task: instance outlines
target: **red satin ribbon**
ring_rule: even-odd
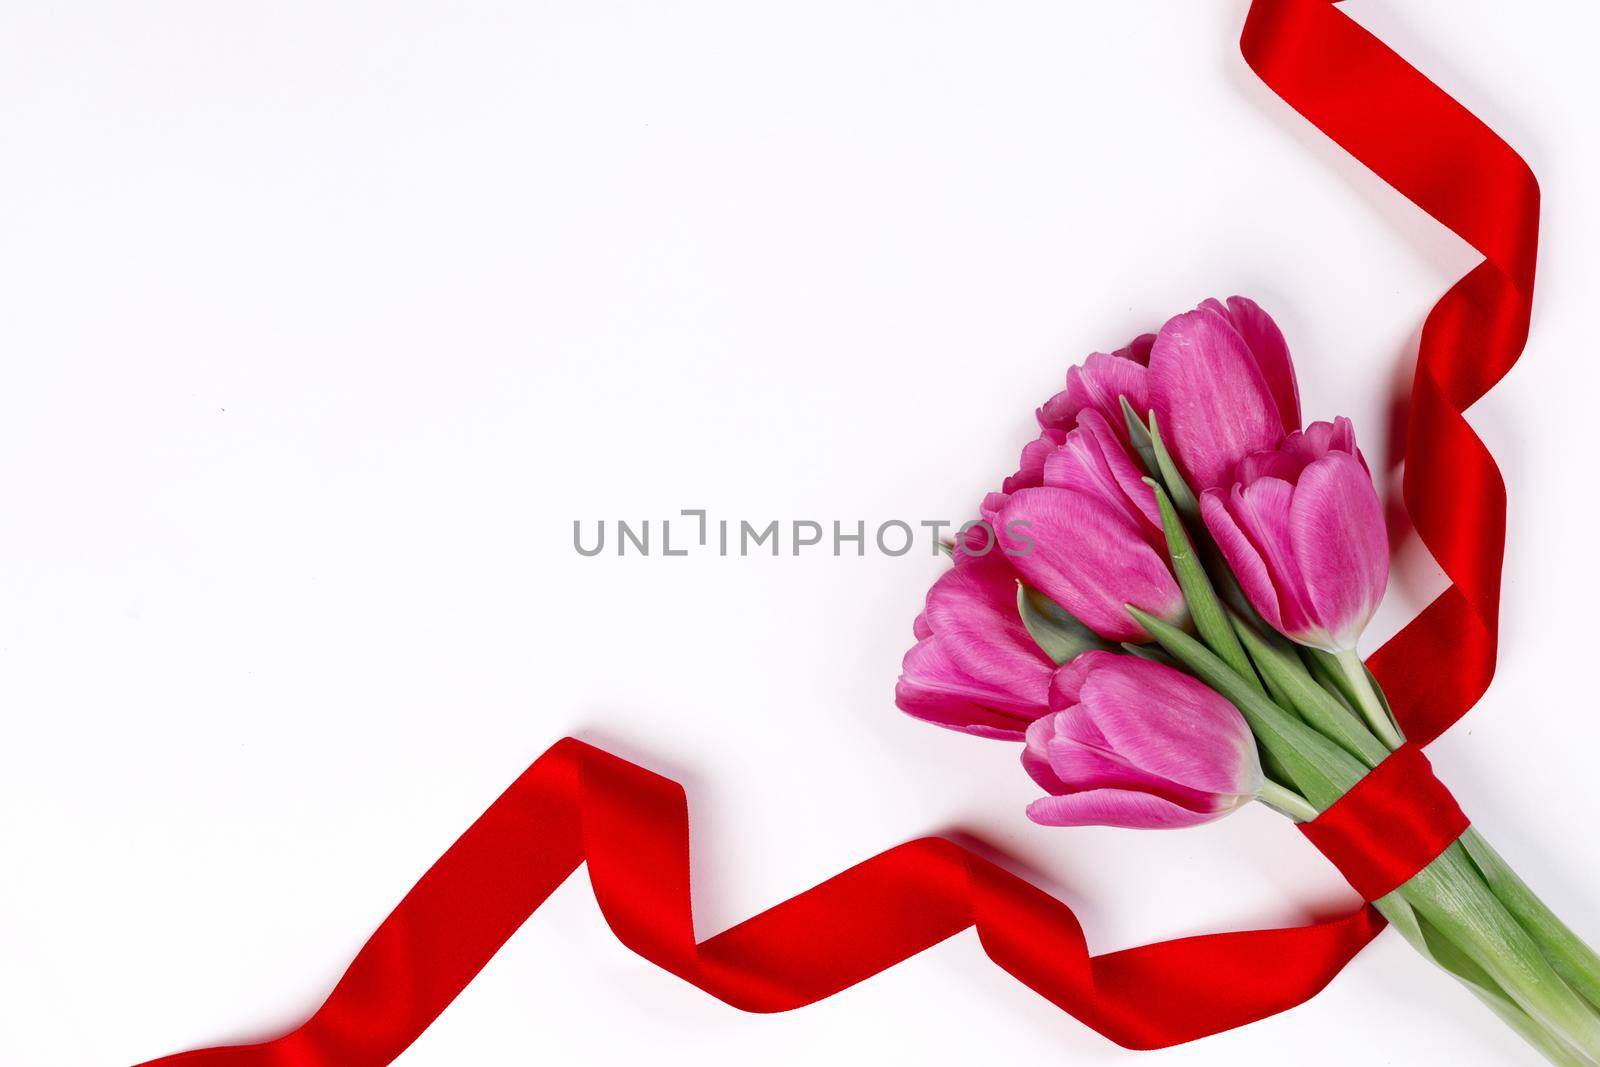
[[[1151,1048],[1187,1041],[1287,1009],[1315,994],[1382,926],[1372,909],[1301,928],[1207,935],[1091,957],[1070,909],[1029,884],[949,841],[925,838],[893,848],[699,945],[691,919],[685,802],[677,785],[578,742],[562,741],[536,762],[425,875],[369,940],[323,1006],[298,1031],[264,1044],[183,1053],[151,1064],[203,1067],[379,1067],[404,1050],[570,872],[585,861],[605,917],[619,938],[642,956],[735,1006],[754,1011],[783,1011],[829,996],[972,925],[995,963],[1101,1033],[1128,1047]],[[1537,186],[1523,162],[1485,126],[1325,0],[1255,0],[1240,43],[1246,59],[1267,84],[1320,129],[1487,257],[1436,304],[1424,327],[1406,442],[1405,499],[1415,528],[1454,584],[1372,660],[1409,735],[1420,744],[1434,737],[1472,707],[1493,674],[1505,510],[1499,471],[1461,414],[1514,364],[1527,334],[1537,228]]]
[[[1538,183],[1524,161],[1477,118],[1348,18],[1321,0],[1258,1],[1252,8],[1240,43],[1247,63],[1279,96],[1402,193],[1481,252],[1486,260],[1453,286],[1435,305],[1424,323],[1406,427],[1404,497],[1411,522],[1453,584],[1370,659],[1409,738],[1421,745],[1433,740],[1471,708],[1494,676],[1506,512],[1504,484],[1491,455],[1462,415],[1516,363],[1527,337],[1534,281],[1539,207]]]
[[[1318,818],[1299,826],[1302,832],[1340,871],[1365,900],[1374,901],[1397,889],[1449,847],[1470,825],[1450,791],[1434,776],[1430,764],[1420,747],[1410,742],[1391,754]]]
[[[771,1012],[795,1009],[837,992],[973,926],[989,958],[1053,1002],[1122,1045],[1144,1049],[1181,1042],[1282,1011],[1316,993],[1383,925],[1367,909],[1329,923],[1293,929],[1211,935],[1091,957],[1071,909],[1027,882],[949,841],[931,837],[902,844],[698,945],[691,920],[687,806],[679,785],[574,739],[561,740],[518,779],[428,872],[369,940],[320,1010],[296,1032],[266,1044],[193,1052],[155,1062],[188,1067],[359,1067],[388,1063],[412,1042],[555,888],[585,860],[602,913],[618,938],[643,957],[744,1011]]]

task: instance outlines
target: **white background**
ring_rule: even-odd
[[[1381,414],[1429,305],[1477,257],[1317,134],[1254,79],[1236,53],[1245,2],[890,2],[50,3],[16,1],[0,15],[0,785],[0,1063],[120,1065],[199,1044],[272,1036],[313,1010],[371,929],[467,823],[554,739],[573,733],[683,781],[691,797],[698,930],[707,936],[903,839],[941,830],[977,834],[1078,910],[1094,949],[1337,913],[1355,897],[1285,822],[1260,809],[1187,833],[1040,829],[1022,818],[1033,792],[1010,748],[918,725],[894,711],[890,695],[933,558],[578,558],[572,519],[659,518],[693,506],[733,520],[963,518],[1006,471],[1067,366],[1213,294],[1253,294],[1277,316],[1294,348],[1310,416],[1352,415],[1374,459],[1383,455]],[[1600,937],[1600,841],[1592,832],[1594,527],[1592,435],[1597,157],[1593,16],[1567,6],[1412,0],[1351,9],[1509,139],[1539,174],[1546,200],[1540,291],[1528,357],[1471,417],[1505,469],[1512,505],[1501,672],[1481,707],[1433,751],[1436,764],[1483,829],[1578,929]],[[629,954],[605,929],[581,872],[565,885],[401,1061],[408,1065],[560,1063],[1135,1062],[988,964],[970,932],[825,1003],[774,1018],[740,1014]],[[1475,1003],[1387,934],[1307,1007],[1140,1062],[1205,1065],[1287,1055],[1304,1064],[1530,1062],[1531,1056]],[[1397,577],[1374,647],[1437,585],[1414,564]]]

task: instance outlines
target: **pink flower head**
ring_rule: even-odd
[[[1055,665],[1040,649],[1019,619],[1016,577],[999,551],[986,556],[976,556],[944,573],[927,593],[924,611],[913,624],[918,643],[905,655],[895,701],[903,711],[930,722],[983,737],[1022,740],[1027,725],[1048,710],[1048,692]]]
[[[1229,490],[1209,489],[1200,502],[1205,523],[1256,611],[1281,633],[1302,644],[1333,651],[1352,650],[1382,598],[1388,577],[1388,544],[1381,504],[1347,418],[1321,422],[1288,436],[1278,448],[1250,455],[1238,464],[1236,483]]]
[[[1213,299],[1167,322],[1156,337],[1148,363],[1149,407],[1155,411],[1164,440],[1176,456],[1196,493],[1225,483],[1240,458],[1273,447],[1300,425],[1298,390],[1287,346],[1274,321],[1254,302],[1235,295],[1225,305]]]
[[[1217,819],[1253,799],[1264,780],[1251,730],[1234,706],[1204,684],[1176,670],[1135,657],[1090,650],[1059,671],[1050,693],[1050,712],[1027,728],[1023,763],[1030,776],[1051,795],[1029,804],[1028,818],[1047,826],[1102,825],[1138,828],[1169,828],[1193,825]]]
[[[1153,489],[1144,480],[1144,475],[1127,452],[1112,425],[1097,410],[1086,410],[1080,413],[1078,425],[1045,457],[1040,485],[1077,490],[1102,499],[1120,509],[1135,526],[1146,531],[1153,545],[1164,544],[1160,516]]]
[[[1077,425],[1079,414],[1084,411],[1098,411],[1121,435],[1126,433],[1120,398],[1125,395],[1136,412],[1143,414],[1148,404],[1147,370],[1155,335],[1146,333],[1134,339],[1129,345],[1110,354],[1092,353],[1082,365],[1069,368],[1066,378],[1066,388],[1049,399],[1036,413],[1039,424],[1045,429],[1067,430]]]
[[[1048,486],[1021,490],[1005,499],[996,516],[1005,529],[1027,537],[1026,551],[1015,551],[1008,560],[1029,585],[1039,590],[1103,638],[1113,641],[1147,641],[1151,638],[1125,610],[1129,604],[1180,626],[1187,622],[1186,604],[1162,550],[1154,542],[1147,518],[1129,515],[1138,508],[1113,485],[1098,491]]]
[[[1023,541],[1008,524],[1002,512],[1013,494],[1025,489],[1047,486],[1075,489],[1100,498],[1126,513],[1136,526],[1143,528],[1154,545],[1164,544],[1153,490],[1143,482],[1143,475],[1128,454],[1117,431],[1098,411],[1087,409],[1081,412],[1074,430],[1046,429],[1023,450],[1019,470],[1004,481],[1001,492],[987,494],[978,509],[987,526],[969,530],[956,550],[957,563],[999,549],[1011,556],[1026,548]]]
[[[1120,400],[1126,396],[1136,412],[1147,410],[1146,366],[1156,335],[1145,333],[1112,354],[1092,353],[1082,365],[1068,369],[1065,389],[1051,398],[1036,412],[1042,433],[1023,448],[1017,471],[1003,481],[1000,492],[988,494],[979,510],[988,527],[1005,537],[998,515],[1012,493],[1046,484],[1046,464],[1068,442],[1069,432],[1087,424],[1091,425],[1096,447],[1108,438],[1125,447],[1129,440]],[[982,553],[989,535],[972,530],[962,541],[968,551],[957,553],[957,562]],[[1124,466],[1137,479],[1139,475],[1131,460]],[[1014,544],[1008,536],[1003,539],[1008,550]]]
[[[1153,490],[1145,483],[1110,422],[1096,409],[1084,409],[1077,415],[1077,423],[1044,458],[1040,484],[986,497],[980,512],[992,526],[1005,532],[1009,563],[1028,582],[1102,637],[1114,641],[1149,641],[1149,637],[1125,610],[1128,603],[1180,625],[1187,620],[1186,605],[1169,567]]]

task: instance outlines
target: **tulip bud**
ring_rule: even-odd
[[[1056,666],[1032,638],[1018,614],[1016,577],[999,553],[975,557],[944,573],[926,595],[925,610],[914,622],[917,644],[905,655],[895,696],[898,707],[916,718],[983,737],[1021,741],[1028,724],[1048,710],[1049,684]]]
[[[1031,549],[1011,556],[1010,563],[1025,580],[1103,638],[1112,642],[1149,640],[1142,627],[1125,612],[1129,602],[1178,625],[1188,619],[1184,598],[1167,564],[1159,511],[1153,494],[1110,424],[1098,411],[1083,410],[1077,425],[1045,460],[1041,486],[1006,494],[991,494],[981,509],[985,518],[1000,529],[1027,529]]]
[[[1062,441],[1044,460],[1041,485],[1075,490],[1100,498],[1118,509],[1137,527],[1148,529],[1152,538],[1161,527],[1161,518],[1152,489],[1106,418],[1096,411],[1088,410],[1080,413],[1078,427],[1064,436]]]
[[[1203,519],[1253,607],[1272,626],[1298,643],[1335,652],[1350,652],[1383,597],[1388,575],[1388,543],[1382,507],[1347,418],[1332,423],[1320,422],[1288,436],[1278,448],[1250,455],[1240,462],[1232,488],[1207,490],[1202,500]]]
[[[1285,341],[1270,317],[1251,300],[1232,296],[1226,305],[1210,299],[1195,310],[1171,319],[1161,329],[1152,348],[1148,374],[1149,403],[1191,486],[1198,492],[1223,484],[1241,458],[1254,452],[1273,448],[1287,432],[1299,429],[1299,400],[1293,369]]]
[[[1209,687],[1178,670],[1140,658],[1095,651],[1082,654],[1057,673],[1050,695],[1050,712],[1027,728],[1023,764],[1030,776],[1051,795],[1029,804],[1027,815],[1045,826],[1102,825],[1138,828],[1168,828],[1193,825],[1217,819],[1253,799],[1264,784],[1254,737],[1239,710]]]

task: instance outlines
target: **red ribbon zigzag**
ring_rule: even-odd
[[[1297,929],[1212,935],[1091,957],[1071,909],[1041,890],[949,841],[928,837],[895,847],[699,945],[691,922],[687,809],[681,786],[600,750],[567,738],[539,758],[419,881],[363,948],[321,1009],[297,1031],[266,1044],[193,1052],[155,1062],[174,1067],[367,1067],[388,1063],[413,1041],[555,888],[584,861],[604,916],[618,938],[643,957],[736,1007],[760,1013],[794,1009],[835,993],[973,926],[985,950],[1001,967],[1114,1040],[1133,1047],[1154,1047],[1184,1041],[1282,1011],[1316,993],[1382,926],[1368,908],[1332,923]]]
[[[195,1051],[151,1062],[168,1067],[379,1067],[408,1047],[554,889],[585,861],[603,913],[618,938],[643,957],[736,1007],[755,1012],[786,1011],[834,994],[971,926],[996,964],[1089,1026],[1127,1047],[1152,1048],[1183,1042],[1281,1012],[1316,994],[1382,926],[1372,909],[1306,927],[1200,936],[1091,957],[1072,911],[1032,885],[947,840],[927,838],[891,849],[705,942],[696,943],[691,916],[686,803],[677,784],[579,742],[565,739],[536,761],[433,866],[373,934],[322,1007],[299,1030],[263,1044]],[[1474,704],[1493,675],[1505,516],[1504,491],[1497,467],[1461,414],[1513,366],[1527,337],[1536,250],[1538,190],[1526,164],[1483,124],[1326,0],[1255,0],[1241,40],[1245,58],[1266,84],[1321,130],[1487,257],[1432,308],[1423,332],[1406,442],[1405,498],[1414,526],[1454,584],[1375,656],[1373,664],[1414,742],[1432,740]]]

